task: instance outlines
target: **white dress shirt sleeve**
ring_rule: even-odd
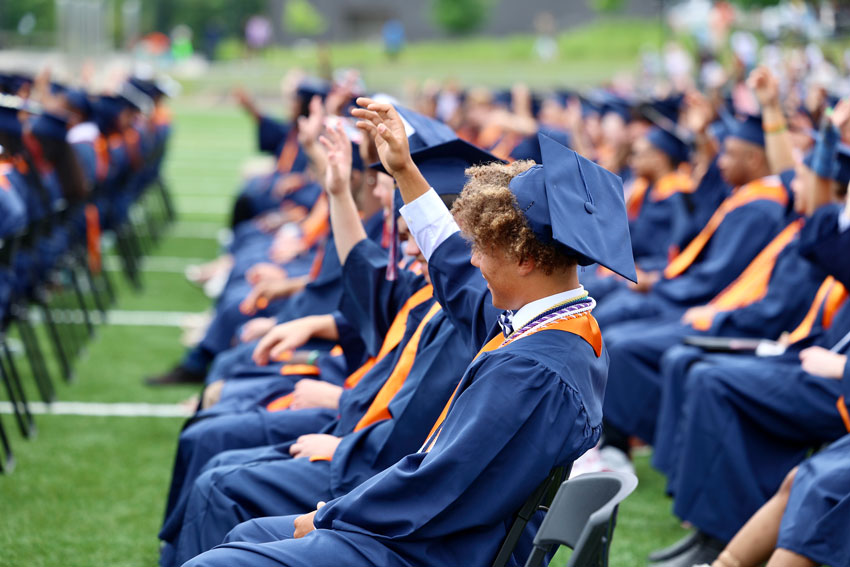
[[[838,218],[838,222],[839,232],[843,232],[850,228],[850,204],[847,204]]]
[[[427,261],[436,248],[459,229],[450,212],[435,190],[431,188],[428,192],[411,202],[403,206],[400,210],[416,243]]]

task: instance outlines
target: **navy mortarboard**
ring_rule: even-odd
[[[512,179],[510,186],[519,206],[535,235],[544,243],[557,242],[578,256],[580,266],[598,263],[632,281],[637,280],[623,195],[622,180],[616,175],[541,134],[539,136],[543,165],[534,167]]]
[[[669,156],[674,163],[684,162],[688,161],[690,150],[688,144],[673,132],[661,127],[656,126],[650,129],[646,136],[647,140],[655,147]]]

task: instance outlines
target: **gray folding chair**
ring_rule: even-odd
[[[546,555],[564,544],[574,550],[566,567],[607,567],[609,551],[615,525],[618,506],[637,486],[637,479],[633,474],[605,472],[585,474],[562,483],[534,539],[534,547],[526,563],[525,567],[537,567],[541,565]]]

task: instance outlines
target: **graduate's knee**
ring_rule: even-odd
[[[794,467],[785,477],[777,493],[776,497],[786,501],[788,500],[794,480],[796,477],[799,467]]]

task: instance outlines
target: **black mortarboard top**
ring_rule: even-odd
[[[31,130],[34,135],[40,138],[49,138],[59,140],[65,140],[67,133],[67,120],[63,117],[49,113],[44,113],[33,118],[31,125]]]
[[[23,106],[24,100],[14,95],[0,94],[0,131],[18,137],[22,134],[22,125],[18,117],[18,115]]]
[[[495,162],[504,163],[503,161],[482,149],[461,139],[455,139],[418,150],[411,153],[411,157],[418,168],[429,184],[440,195],[460,194],[466,182],[465,170],[471,166]],[[379,162],[370,166],[377,171],[386,173],[385,167]]]
[[[627,123],[632,120],[632,105],[627,99],[617,94],[607,91],[599,91],[596,96],[600,109],[600,117],[610,113],[614,113],[618,115]]]
[[[657,122],[656,116],[660,115],[674,123],[678,122],[681,107],[684,100],[684,95],[680,93],[676,93],[663,98],[653,98],[643,103],[640,107],[641,113],[653,122]]]
[[[545,243],[556,242],[578,256],[579,265],[599,264],[633,281],[637,279],[623,194],[622,180],[614,174],[543,135],[538,134],[543,163],[515,177],[509,184],[520,208],[536,237]]]
[[[515,160],[532,160],[539,164],[542,162],[542,159],[538,137],[534,134],[525,138],[518,144],[514,147],[509,156]],[[569,146],[569,137],[567,133],[561,130],[553,128],[540,126],[539,132],[543,133],[564,146]]]
[[[93,107],[88,95],[83,89],[69,89],[65,94],[68,105],[75,109],[86,118],[90,117],[93,113]]]
[[[739,118],[727,119],[728,137],[737,138],[750,143],[763,147],[765,146],[765,141],[762,123],[762,119],[760,115],[745,115]]]
[[[850,184],[850,146],[839,143],[836,149],[834,160],[825,167],[818,167],[816,160],[816,152],[814,151],[808,153],[803,161],[806,166],[822,178],[831,179],[842,185]]]
[[[93,105],[93,117],[99,128],[102,133],[108,133],[115,129],[115,122],[120,114],[124,109],[129,107],[129,103],[122,97],[107,95],[100,95]]]
[[[655,147],[666,154],[676,162],[685,162],[689,160],[690,149],[687,143],[674,133],[665,128],[658,126],[650,128],[646,135],[647,140]]]
[[[330,92],[332,86],[328,82],[317,78],[309,77],[300,81],[296,89],[296,96],[309,101],[315,96],[320,96],[323,101]]]
[[[440,121],[422,114],[400,105],[394,105],[399,114],[405,123],[405,126],[410,128],[408,135],[409,145],[411,152],[437,145],[446,142],[457,139],[457,134],[447,125]]]

